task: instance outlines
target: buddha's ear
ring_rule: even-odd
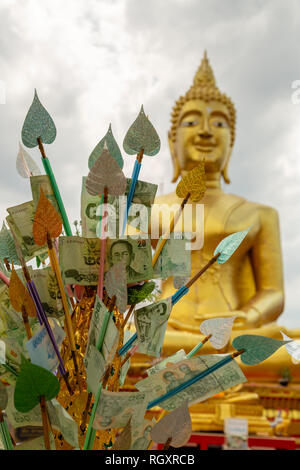
[[[177,156],[175,151],[174,144],[173,139],[172,141],[170,130],[168,133],[168,139],[171,156],[173,165],[173,177],[171,181],[172,183],[176,182],[180,174],[180,168],[178,163]]]
[[[221,174],[226,184],[230,184],[230,180],[228,176],[228,169],[230,158],[232,153],[233,147],[231,146],[228,153],[225,164],[221,172]]]

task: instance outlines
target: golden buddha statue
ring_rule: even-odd
[[[275,322],[282,312],[284,305],[284,295],[282,261],[278,215],[275,209],[255,202],[249,202],[245,198],[224,192],[220,183],[221,177],[229,184],[228,169],[235,138],[236,113],[232,101],[218,89],[211,66],[205,53],[201,64],[194,78],[193,84],[186,94],[177,101],[172,113],[172,125],[169,134],[169,142],[174,171],[173,182],[195,167],[204,157],[207,191],[200,203],[204,205],[204,243],[202,248],[191,252],[191,269],[193,275],[202,268],[213,255],[215,248],[222,239],[231,234],[251,227],[247,236],[239,248],[229,261],[223,265],[214,264],[190,289],[188,293],[173,307],[164,341],[163,355],[168,356],[182,347],[187,353],[203,338],[199,328],[202,321],[214,317],[236,316],[232,338],[241,334],[257,334],[282,339],[280,329],[293,338],[300,337],[299,331],[289,331],[285,328],[279,328]],[[260,366],[242,368],[248,376],[276,379],[282,368],[287,365],[293,373],[297,369],[283,347],[282,348]],[[171,206],[182,202],[174,192],[157,198],[152,213],[152,225],[161,235],[168,227],[169,221],[157,214],[162,204]],[[175,293],[172,278],[162,283],[162,298],[167,298]],[[195,226],[195,216],[184,217],[184,232],[193,231]],[[205,354],[216,352],[207,344],[199,352]],[[155,226],[156,220],[160,220],[159,227]]]

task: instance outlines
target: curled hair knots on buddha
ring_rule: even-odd
[[[193,84],[184,96],[181,96],[176,102],[171,114],[171,128],[169,132],[169,138],[171,143],[175,143],[177,130],[179,123],[179,118],[182,107],[187,101],[199,99],[207,102],[215,100],[223,104],[227,107],[229,115],[229,124],[231,132],[231,141],[230,146],[233,147],[235,136],[236,112],[234,105],[230,98],[219,90],[217,86],[212,68],[209,62],[205,51],[202,61],[194,77]],[[172,182],[175,182],[180,174],[180,169],[176,158],[172,155],[174,167],[174,172]],[[222,175],[226,184],[230,183],[227,172],[228,166],[228,161],[222,171]]]

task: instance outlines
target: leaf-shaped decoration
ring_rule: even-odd
[[[178,184],[176,188],[176,195],[180,198],[185,198],[189,192],[190,198],[193,202],[197,202],[201,200],[204,195],[206,190],[206,186],[204,161],[200,161],[198,166],[194,168],[185,175]]]
[[[111,449],[112,450],[129,450],[131,446],[132,433],[131,422],[131,416],[130,418],[123,430],[116,439]]]
[[[9,290],[9,294],[10,302],[13,308],[18,312],[22,312],[22,307],[25,307],[27,314],[31,317],[36,317],[36,312],[35,305],[28,291],[20,279],[16,272],[12,266],[12,273],[10,279]]]
[[[54,123],[51,117],[47,111],[41,103],[35,90],[34,98],[25,119],[22,130],[22,141],[25,146],[29,148],[37,147],[38,143],[37,139],[40,137],[43,143],[47,144],[51,144],[55,140],[56,136],[56,128]]]
[[[15,244],[15,242],[10,230],[8,230],[5,224],[6,223],[3,223],[2,228],[0,232],[0,257],[2,260],[6,258],[12,263],[17,264],[15,265],[20,265],[20,263]]]
[[[289,341],[285,341],[277,340],[272,338],[256,335],[242,335],[235,338],[232,343],[233,347],[238,350],[245,349],[245,352],[241,354],[241,359],[244,364],[253,365],[258,364],[266,359],[274,353],[278,349]]]
[[[105,275],[105,280],[104,285],[108,295],[111,299],[115,294],[116,298],[116,304],[120,312],[124,313],[127,308],[127,276],[125,262],[123,261],[119,261],[113,265]]]
[[[40,192],[40,198],[36,210],[34,218],[33,227],[33,235],[35,243],[42,246],[47,243],[47,233],[50,238],[54,238],[58,237],[61,233],[62,229],[62,221],[60,215],[54,207],[41,189]]]
[[[173,411],[165,416],[159,421],[154,426],[151,431],[151,437],[154,442],[161,443],[165,443],[168,439],[172,438],[170,446],[177,448],[185,445],[188,441],[192,432],[192,424],[188,407],[188,403],[186,400],[181,406],[177,408]]]
[[[91,169],[94,164],[104,149],[106,143],[108,151],[118,164],[122,170],[124,163],[122,155],[119,147],[112,133],[111,123],[107,132],[105,135],[96,146],[90,155],[88,162],[89,169]]]
[[[0,410],[5,410],[6,407],[8,402],[8,396],[6,387],[0,380]]]
[[[47,370],[39,366],[32,364],[22,356],[20,373],[17,379],[14,395],[14,404],[16,409],[22,413],[25,413],[33,409],[40,401],[40,397],[44,396],[46,401],[50,400],[56,397],[60,390],[60,386],[57,377]]]
[[[173,285],[175,289],[179,289],[189,281],[189,277],[179,276],[174,276],[173,281]]]
[[[218,257],[217,262],[218,264],[222,264],[226,262],[238,248],[248,233],[251,227],[246,230],[234,233],[230,235],[221,241],[216,248],[214,252],[215,256],[219,251],[220,255]]]
[[[142,105],[140,112],[138,116],[134,122],[130,127],[125,136],[123,143],[123,147],[126,153],[130,155],[138,154],[143,148],[145,155],[152,156],[156,155],[160,149],[160,139],[154,127],[149,120],[145,114],[144,110]]]
[[[139,285],[131,287],[128,288],[128,305],[134,305],[139,303],[145,300],[152,292],[155,288],[155,282],[151,281],[149,282],[142,284],[144,285]]]
[[[300,361],[300,346],[299,342],[296,341],[291,338],[281,331],[282,336],[284,341],[289,341],[285,346],[286,349],[288,353],[292,358],[292,361],[296,364],[298,364]]]
[[[39,167],[28,153],[22,146],[20,142],[19,145],[19,151],[17,157],[16,164],[16,168],[20,176],[24,178],[29,178],[32,176],[36,176],[41,174]]]
[[[207,336],[211,334],[210,342],[212,346],[216,349],[221,349],[226,346],[230,338],[233,325],[236,315],[231,317],[219,318],[214,318],[203,321],[200,326],[200,330],[203,334]]]
[[[117,196],[124,194],[126,187],[126,179],[124,174],[119,165],[106,148],[105,147],[101,154],[92,167],[86,179],[86,188],[88,193],[94,196],[104,193],[104,188],[107,187],[109,194]]]

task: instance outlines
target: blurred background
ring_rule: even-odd
[[[298,50],[300,42],[300,4],[295,0],[253,0],[249,2],[210,0],[66,0],[1,0],[0,9],[0,162],[0,223],[6,218],[6,208],[32,199],[29,181],[21,178],[15,168],[22,125],[36,88],[42,103],[50,113],[57,127],[57,137],[54,143],[46,148],[71,222],[80,219],[81,178],[88,173],[88,157],[111,123],[114,135],[121,148],[126,131],[136,117],[142,104],[161,137],[162,147],[158,156],[144,158],[140,179],[158,184],[160,193],[170,192],[175,187],[170,182],[172,171],[167,139],[171,109],[174,103],[189,87],[206,48],[219,88],[231,97],[237,109],[237,136],[229,170],[231,184],[225,190],[273,207],[279,210],[284,261],[286,308],[278,323],[290,327],[300,327],[300,209],[300,63]],[[133,169],[134,158],[123,153],[125,174],[129,177]],[[27,149],[42,169],[39,151]]]

